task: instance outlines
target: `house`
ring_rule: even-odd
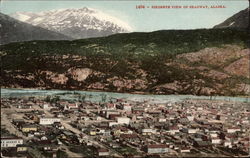
[[[223,144],[224,146],[225,147],[232,148],[232,142],[229,140],[225,140]]]
[[[131,111],[132,110],[132,106],[128,103],[124,103],[121,105],[121,109],[125,111]]]
[[[217,137],[212,137],[211,140],[212,144],[221,144],[221,139]]]
[[[61,121],[60,118],[56,118],[44,117],[45,118],[40,118],[39,120],[39,124],[44,125],[50,125],[55,123],[56,122],[60,122]]]
[[[130,122],[130,118],[124,117],[116,117],[116,120],[118,124],[129,124]]]
[[[189,147],[181,147],[180,150],[181,153],[190,153],[191,152]]]
[[[147,153],[152,154],[160,154],[168,152],[168,146],[164,144],[151,144],[153,145],[148,145],[147,148]]]
[[[36,132],[37,130],[37,126],[35,125],[23,125],[21,129],[23,131],[21,132],[27,133],[33,131],[31,132]]]
[[[132,113],[137,114],[141,114],[145,112],[145,109],[142,107],[133,107],[132,109]]]
[[[116,122],[110,122],[108,123],[109,127],[111,127],[119,124]]]
[[[97,134],[96,131],[92,130],[88,133],[92,136],[93,136]]]
[[[18,137],[11,137],[7,138],[1,138],[1,147],[4,147],[2,148],[7,147],[17,147],[15,146],[23,144],[23,139]]]
[[[170,128],[169,126],[168,132],[172,134],[178,133],[179,131],[179,130],[178,126],[171,126]]]
[[[110,114],[108,118],[112,120],[115,120],[117,118],[115,117],[120,117],[122,115],[118,114]]]
[[[184,133],[193,134],[198,132],[198,129],[194,128],[184,128],[180,130]]]
[[[142,135],[150,135],[156,133],[156,130],[154,129],[149,128],[146,128],[142,129],[142,133],[141,131]]]
[[[232,127],[227,129],[227,133],[231,133],[240,132],[242,130],[240,128],[236,127]]]
[[[109,156],[109,150],[108,149],[100,148],[102,149],[98,149],[98,156]]]
[[[168,120],[165,118],[158,118],[158,122],[166,122]]]
[[[78,108],[78,104],[74,103],[68,103],[70,104],[66,104],[64,107],[64,110],[78,110],[79,106]]]
[[[111,103],[107,103],[106,105],[107,109],[113,110],[117,109],[116,108],[115,104]]]
[[[43,109],[48,110],[50,110],[52,107],[48,104],[44,104],[42,105]]]
[[[110,119],[110,115],[119,116],[120,116],[120,112],[115,110],[105,110],[101,111],[101,114],[107,118]]]
[[[29,148],[25,145],[18,145],[16,146],[17,148],[17,152],[26,152],[28,149]]]

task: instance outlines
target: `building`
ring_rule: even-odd
[[[46,117],[48,118],[40,118],[39,120],[39,124],[44,125],[50,125],[55,123],[56,122],[60,122],[60,118],[50,118]]]
[[[111,127],[119,124],[116,122],[108,122],[109,127]]]
[[[212,137],[211,139],[211,143],[214,144],[221,144],[221,139],[220,139],[217,137]]]
[[[198,129],[194,128],[183,128],[181,131],[185,133],[192,134],[199,132],[198,131]]]
[[[64,106],[64,110],[78,110],[79,106],[78,108],[78,104],[74,103],[69,103],[71,104],[68,104]]]
[[[190,153],[191,152],[189,147],[182,147],[180,150],[181,153]]]
[[[168,120],[165,118],[158,118],[158,122],[166,122]]]
[[[9,138],[1,138],[1,148],[4,147],[2,148],[7,147],[17,147],[15,146],[23,144],[23,139],[18,137],[13,137]]]
[[[232,127],[227,129],[227,133],[231,133],[240,132],[241,130],[241,129],[236,127]]]
[[[124,117],[116,117],[116,120],[118,124],[129,124],[130,122],[130,118]]]
[[[156,130],[154,129],[149,128],[145,128],[143,129],[142,130],[142,135],[149,135],[157,133],[156,132]]]
[[[17,145],[17,150],[16,148],[17,152],[26,152],[28,149],[29,148],[25,145]]]
[[[37,131],[37,127],[34,125],[23,125],[21,129],[23,131],[21,132],[27,133],[32,131],[35,132]]]
[[[132,109],[132,106],[127,103],[128,104],[124,103],[122,106],[122,110],[129,111],[133,110]]]
[[[152,145],[148,145],[147,148],[147,153],[154,154],[159,154],[168,152],[168,146],[164,144],[154,144]]]
[[[43,104],[42,107],[43,105],[43,109],[50,110],[51,108],[52,107],[48,104]]]
[[[109,156],[109,150],[108,149],[100,148],[102,149],[98,149],[98,156]]]
[[[178,126],[171,126],[170,128],[169,126],[168,132],[172,134],[179,133],[179,129]]]

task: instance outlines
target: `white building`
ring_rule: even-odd
[[[15,146],[19,145],[23,144],[23,139],[21,138],[1,138],[1,148],[4,147],[17,147]]]
[[[49,110],[50,108],[51,110],[51,106],[48,104],[43,104],[43,109]]]
[[[166,122],[168,120],[165,118],[159,118],[158,121],[161,122]]]
[[[227,133],[231,133],[240,132],[242,130],[239,128],[228,128],[227,131]]]
[[[213,137],[218,137],[218,134],[216,133],[210,133],[210,136]]]
[[[108,156],[109,154],[109,150],[107,149],[99,149],[98,152],[98,156]]]
[[[126,111],[131,111],[132,110],[132,106],[127,103],[125,103],[122,105],[122,109]]]
[[[156,154],[159,153],[157,154],[164,153],[168,152],[168,148],[167,145],[161,144],[156,144],[152,145],[148,145],[147,148],[147,152],[151,154]]]
[[[195,128],[183,128],[182,130],[184,133],[193,134],[198,132],[199,130]]]
[[[64,106],[64,110],[78,110],[79,107],[78,104],[74,103],[70,103],[72,104],[68,104]]]
[[[39,123],[39,124],[44,125],[50,125],[55,123],[56,122],[60,122],[61,121],[60,118],[51,118],[45,117],[47,118],[40,118]]]
[[[212,145],[213,144],[221,144],[221,139],[218,138],[218,137],[215,137],[211,138]]]
[[[118,124],[129,124],[130,122],[130,118],[124,117],[116,117],[116,120]]]
[[[154,129],[148,128],[144,128],[146,129],[142,129],[142,133],[143,135],[147,135],[151,134],[156,133],[156,130]]]
[[[116,122],[109,122],[108,125],[109,123],[109,127],[111,127],[119,124]]]
[[[223,144],[225,147],[232,148],[232,142],[230,141],[224,141],[224,144]]]

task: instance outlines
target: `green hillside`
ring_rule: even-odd
[[[70,41],[36,41],[13,43],[1,46],[2,74],[3,85],[7,87],[15,84],[21,87],[39,87],[38,82],[43,81],[42,87],[48,88],[69,89],[88,89],[89,85],[99,82],[106,86],[101,90],[128,92],[133,91],[154,92],[155,86],[176,81],[185,82],[190,82],[194,79],[201,78],[208,87],[213,87],[214,82],[221,82],[202,76],[200,70],[195,69],[191,71],[181,68],[176,63],[176,56],[180,54],[200,51],[202,49],[215,47],[222,48],[228,45],[238,46],[242,49],[248,48],[249,39],[246,31],[226,29],[201,29],[199,30],[173,30],[159,31],[147,33],[129,33],[112,35],[107,37],[95,38]],[[83,81],[75,81],[70,75],[68,70],[74,68],[87,68],[99,74],[90,74],[87,79]],[[68,78],[65,84],[54,83],[41,74],[41,71],[50,71],[56,74],[63,74]],[[126,79],[132,82],[134,88],[126,88],[122,87],[120,91],[108,80],[115,77],[126,84]],[[184,60],[178,59],[178,63],[187,64],[192,67],[202,65],[202,63],[188,63]],[[140,79],[146,82],[144,86],[140,88],[134,83],[136,79]],[[230,82],[238,83],[241,77],[231,76]],[[187,90],[183,90],[178,92],[183,94],[192,93],[197,93]],[[148,75],[144,77],[137,71],[141,70]],[[244,76],[244,83],[248,83],[249,79]],[[33,79],[27,79],[28,75],[33,75]],[[12,76],[27,76],[17,78]],[[172,93],[172,91],[166,91],[166,93]],[[213,65],[207,66],[212,69]]]

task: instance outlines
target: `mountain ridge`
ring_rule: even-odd
[[[214,26],[213,28],[229,28],[244,29],[248,29],[248,30],[250,29],[249,20],[249,11],[250,11],[249,7],[245,9],[240,11],[232,16],[228,18],[223,22],[219,24]]]
[[[0,12],[0,22],[1,26],[0,29],[0,33],[1,37],[0,44],[7,44],[13,42],[29,41],[36,40],[71,40],[73,39],[69,37],[62,34],[61,34],[54,32],[38,27],[30,25],[31,24],[24,23],[8,16]]]

